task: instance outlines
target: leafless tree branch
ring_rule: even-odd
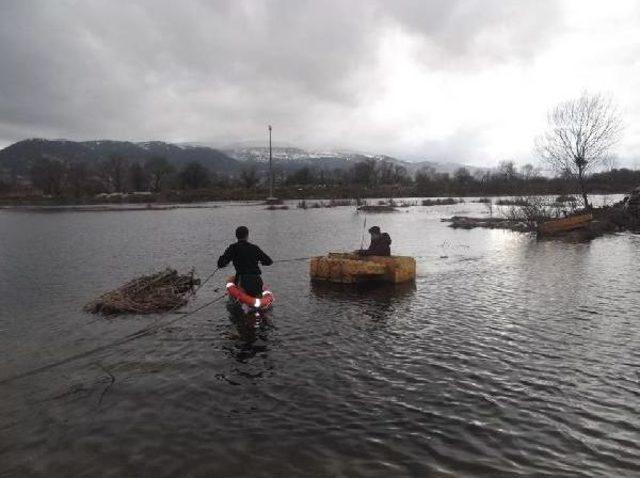
[[[620,139],[623,127],[622,119],[617,108],[610,99],[599,94],[593,95],[584,93],[579,98],[560,103],[548,114],[548,130],[536,140],[536,149],[542,161],[558,173],[571,175],[576,178],[581,189],[585,207],[590,208],[585,187],[585,176],[598,166],[606,163],[612,150]]]

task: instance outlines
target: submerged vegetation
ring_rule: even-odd
[[[362,203],[358,200],[344,199],[332,199],[328,201],[307,202],[306,200],[299,201],[296,208],[303,209],[311,209],[330,208],[344,206],[348,206],[359,205]]]
[[[539,238],[557,238],[573,241],[583,241],[592,239],[607,233],[622,231],[640,232],[640,187],[636,189],[622,201],[610,206],[578,208],[574,197],[557,197],[555,201],[542,197],[517,198],[507,201],[498,201],[497,204],[509,206],[501,209],[499,217],[471,217],[458,216],[442,219],[443,222],[449,222],[452,228],[472,229],[474,228],[505,229],[521,232],[536,232]]]
[[[426,199],[421,201],[422,206],[433,206],[448,205],[452,205],[462,203],[464,203],[464,200],[460,199],[448,198],[443,199]]]
[[[84,307],[84,311],[106,315],[127,314],[148,314],[174,310],[185,305],[188,301],[187,297],[194,292],[196,286],[201,283],[194,275],[193,270],[190,274],[180,275],[176,270],[167,269],[154,274],[140,277],[129,282],[116,289],[104,294]]]
[[[399,210],[395,207],[387,204],[379,204],[377,205],[364,205],[357,208],[358,211],[367,212],[378,213],[391,212],[395,212]]]
[[[520,198],[514,198],[512,199],[508,198],[502,199],[498,199],[495,203],[496,205],[501,206],[526,206],[530,203],[528,198],[518,197]]]

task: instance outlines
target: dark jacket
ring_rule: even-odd
[[[240,240],[230,245],[218,259],[218,268],[226,267],[232,261],[238,275],[246,274],[260,275],[261,271],[257,263],[268,266],[273,263],[272,259],[267,255],[257,246],[247,241]]]
[[[389,234],[385,232],[375,239],[372,239],[371,243],[368,249],[364,251],[364,255],[379,256],[390,256],[391,254],[390,248],[391,240]]]

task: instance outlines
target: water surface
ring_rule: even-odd
[[[0,350],[0,471],[3,476],[435,476],[439,477],[516,476],[640,476],[640,334],[637,323],[640,306],[640,237],[627,234],[608,236],[586,244],[539,242],[529,236],[500,230],[450,230],[439,218],[455,214],[486,214],[483,205],[467,203],[451,206],[413,207],[394,214],[366,216],[367,227],[377,224],[392,235],[394,253],[417,256],[418,277],[414,286],[368,289],[319,286],[308,282],[308,261],[294,259],[360,247],[365,217],[349,207],[265,212],[262,206],[229,204],[214,208],[113,212],[31,212],[0,210]],[[82,313],[83,303],[133,277],[168,266],[208,275],[240,222],[251,227],[251,238],[278,261],[263,274],[277,297],[270,326],[253,333],[232,321],[222,301],[191,315],[102,318]],[[153,333],[21,378],[11,378],[107,344],[154,324],[159,326]],[[194,310],[219,296],[224,274],[218,273],[184,310]]]

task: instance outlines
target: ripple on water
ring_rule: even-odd
[[[394,246],[419,258],[420,275],[414,287],[346,288],[310,285],[305,262],[279,263],[267,272],[277,300],[270,325],[255,331],[230,320],[224,307],[207,309],[140,339],[3,387],[0,432],[11,439],[0,447],[0,470],[7,476],[430,476],[443,477],[512,476],[638,476],[640,472],[640,420],[635,406],[640,394],[640,339],[632,310],[640,310],[640,270],[634,266],[640,244],[634,236],[618,236],[584,245],[544,243],[501,231],[452,231],[439,222],[438,214],[414,212],[379,218],[382,227],[394,232]],[[1,365],[13,373],[87,349],[142,328],[158,318],[134,317],[100,322],[77,312],[87,297],[162,261],[185,266],[211,263],[211,244],[224,244],[238,219],[237,207],[212,210],[171,211],[171,222],[143,212],[126,218],[127,240],[114,232],[113,217],[93,214],[47,216],[39,222],[19,215],[0,216],[0,228],[11,232],[0,248],[0,296],[10,298],[3,311],[10,311],[9,334],[0,335],[0,346],[10,351],[11,361]],[[276,257],[300,257],[353,247],[353,234],[362,229],[362,220],[349,209],[283,212],[266,217],[260,208],[245,207],[242,213],[262,246]],[[191,243],[208,245],[190,255],[174,248],[188,229]],[[33,254],[46,250],[56,268],[46,277]],[[26,244],[21,235],[27,230],[48,232],[48,248],[33,238]],[[69,235],[80,228],[88,233],[87,242],[69,241]],[[36,292],[27,286],[35,273],[45,284]],[[20,301],[11,299],[8,283],[20,286]],[[76,286],[81,281],[88,285],[81,295]],[[292,245],[288,230],[300,235]]]

